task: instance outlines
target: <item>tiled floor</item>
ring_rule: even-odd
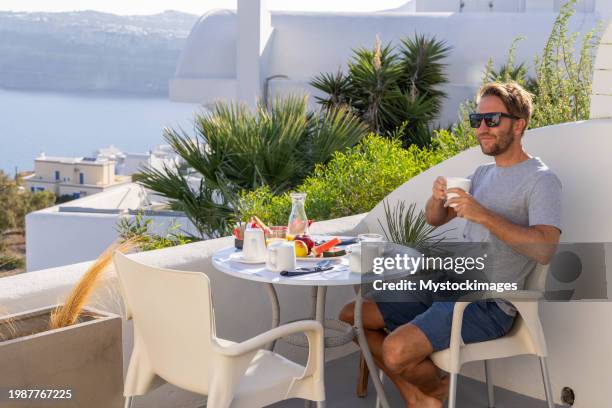
[[[364,398],[357,398],[355,392],[356,381],[358,373],[358,354],[356,353],[326,364],[327,408],[374,408],[376,396],[370,380],[368,396]],[[460,377],[458,388],[457,408],[487,408],[487,397],[485,384],[465,377]],[[546,408],[545,402],[526,397],[500,388],[496,388],[496,408]],[[405,407],[404,403],[399,394],[388,381],[386,385],[387,394],[392,407]],[[276,408],[304,408],[304,401],[295,399],[272,405]]]

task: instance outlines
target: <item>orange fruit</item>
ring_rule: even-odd
[[[295,253],[296,257],[307,257],[309,252],[308,246],[303,241],[295,240]]]

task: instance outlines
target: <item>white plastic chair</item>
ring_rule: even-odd
[[[325,399],[324,382],[323,328],[317,321],[300,321],[280,326],[243,342],[237,343],[219,338],[215,334],[215,323],[209,279],[204,273],[172,270],[143,265],[118,252],[114,256],[114,261],[125,300],[127,318],[132,318],[134,325],[134,345],[124,386],[127,407],[131,406],[134,396],[142,395],[166,381],[187,390],[208,396],[207,408],[220,408],[261,407],[290,398],[300,398],[318,402],[322,406]],[[305,333],[309,343],[309,357],[305,368],[273,352],[261,349],[275,340],[294,333]]]
[[[457,377],[463,364],[472,361],[485,361],[485,377],[487,385],[489,407],[494,407],[494,386],[488,361],[494,359],[529,354],[538,356],[540,363],[546,399],[549,408],[554,408],[554,404],[546,359],[548,353],[545,339],[539,316],[538,300],[543,297],[548,266],[537,265],[527,279],[524,290],[512,292],[507,296],[494,292],[479,296],[479,299],[488,298],[504,298],[513,304],[518,312],[516,319],[509,333],[500,338],[483,342],[464,344],[461,338],[461,329],[464,311],[471,302],[470,300],[456,302],[453,313],[451,336],[449,348],[432,354],[431,359],[439,368],[450,373],[449,399],[448,408],[456,408]]]
[[[538,264],[528,277],[525,284],[525,290],[515,291],[506,296],[502,293],[493,292],[479,295],[473,299],[465,298],[455,304],[453,314],[450,343],[449,348],[433,353],[431,358],[435,365],[450,374],[448,408],[456,408],[457,377],[463,364],[472,361],[485,361],[485,376],[488,394],[488,407],[493,408],[495,404],[494,399],[494,386],[489,365],[489,360],[527,354],[538,356],[540,363],[546,399],[549,408],[555,408],[546,360],[547,350],[544,334],[539,317],[538,302],[543,296],[548,266]],[[511,302],[519,310],[512,328],[505,336],[492,340],[483,342],[464,344],[461,337],[461,330],[464,311],[473,300],[502,298]],[[384,393],[377,395],[376,408],[383,406],[388,408],[388,403]],[[379,370],[380,380],[382,384],[383,372]]]

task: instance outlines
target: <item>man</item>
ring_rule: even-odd
[[[470,124],[475,130],[482,153],[494,157],[494,162],[477,168],[469,178],[472,182],[469,192],[452,188],[447,190],[445,178],[439,176],[433,184],[432,195],[426,204],[426,220],[432,226],[442,226],[457,216],[467,220],[463,235],[467,242],[486,242],[496,250],[492,260],[495,264],[493,282],[516,282],[520,290],[527,276],[538,263],[547,264],[553,255],[561,233],[561,182],[539,158],[531,157],[522,147],[522,137],[528,125],[532,112],[531,95],[516,83],[490,83],[479,90],[477,112],[470,115]],[[363,321],[368,343],[377,364],[398,387],[409,408],[440,408],[448,392],[448,378],[443,378],[429,357],[433,352],[448,348],[454,302],[389,302],[367,299],[363,306]],[[466,309],[463,320],[462,337],[465,343],[485,341],[504,336],[512,326],[516,312],[511,303],[498,299],[471,303]],[[353,325],[354,303],[348,303],[341,312],[340,319]],[[455,193],[459,196],[447,200],[447,193]]]

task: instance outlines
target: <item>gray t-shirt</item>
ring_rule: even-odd
[[[515,224],[523,226],[548,225],[561,229],[561,183],[557,176],[536,156],[520,163],[507,167],[500,167],[493,163],[478,167],[472,175],[468,176],[472,181],[470,193],[481,205]],[[487,275],[491,282],[517,282],[519,290],[523,288],[525,279],[536,266],[535,261],[519,253],[500,240],[481,225],[467,221],[463,234],[466,242],[486,242],[488,255],[486,263]],[[506,302],[498,301],[500,308],[509,315],[516,314],[516,309]]]

